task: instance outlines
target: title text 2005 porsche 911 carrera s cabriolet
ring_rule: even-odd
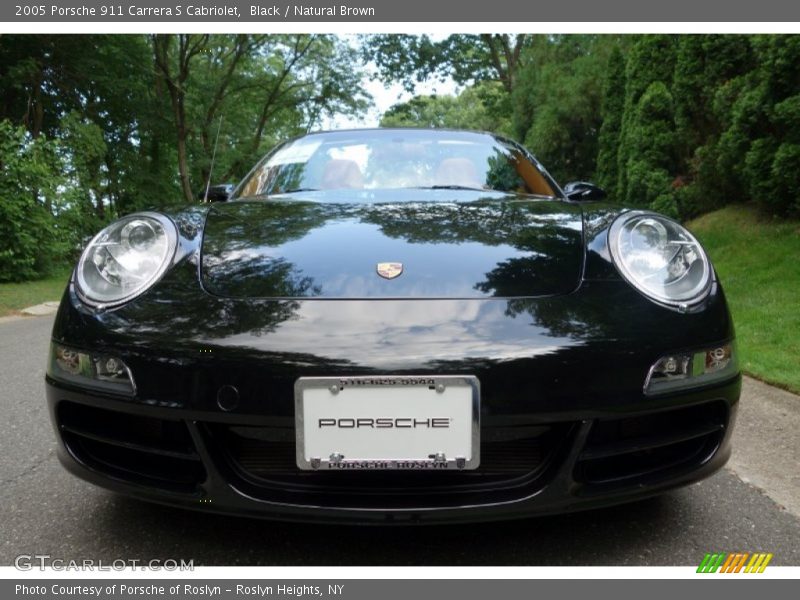
[[[679,223],[654,213],[594,201],[602,191],[583,181],[560,188],[531,154],[513,142],[489,134],[464,131],[381,129],[310,134],[280,145],[253,168],[227,200],[168,214],[145,212],[123,217],[100,232],[85,248],[63,298],[54,327],[47,372],[47,395],[63,464],[75,474],[102,487],[156,502],[228,513],[284,519],[396,523],[501,519],[598,507],[645,497],[706,477],[726,463],[740,388],[733,326],[719,282],[700,243]]]

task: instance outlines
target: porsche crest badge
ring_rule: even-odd
[[[376,268],[378,275],[386,279],[394,279],[403,273],[403,267],[402,263],[392,262],[384,262],[382,263],[378,263]]]

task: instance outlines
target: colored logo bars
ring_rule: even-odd
[[[763,573],[769,563],[773,557],[773,553],[707,553],[701,562],[697,569],[697,573],[736,573]]]

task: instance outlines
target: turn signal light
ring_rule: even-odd
[[[728,378],[738,373],[738,366],[735,342],[725,344],[691,353],[677,353],[661,357],[654,363],[650,369],[645,382],[644,390],[646,394],[650,395],[697,386]]]
[[[135,394],[135,386],[131,372],[128,366],[119,358],[103,354],[87,352],[70,348],[53,343],[50,348],[50,354],[47,371],[48,375],[54,379],[82,386],[110,392],[131,395]]]

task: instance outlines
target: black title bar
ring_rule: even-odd
[[[672,0],[668,2],[649,0],[489,0],[343,0],[334,2],[327,0],[308,0],[304,2],[241,0],[144,0],[134,1],[112,0],[69,0],[29,1],[0,2],[0,19],[4,22],[210,22],[216,21],[265,23],[274,22],[514,22],[796,22],[800,21],[800,3],[783,0],[761,0],[757,3],[747,0]]]

